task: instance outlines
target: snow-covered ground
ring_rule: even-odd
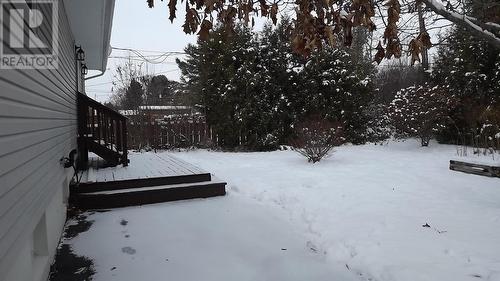
[[[448,170],[449,160],[456,155],[456,147],[433,144],[423,149],[414,141],[384,145],[342,146],[330,157],[319,163],[311,164],[291,150],[262,153],[229,153],[201,150],[177,152],[175,156],[213,173],[228,182],[228,195],[224,197],[152,205],[92,214],[88,218],[95,221],[91,229],[66,243],[72,244],[76,253],[94,259],[97,273],[93,280],[186,280],[190,281],[207,280],[227,281],[242,280],[374,280],[421,281],[500,280],[500,179],[471,175]]]
[[[212,172],[228,182],[229,201],[235,198],[249,198],[255,201],[255,210],[262,205],[273,207],[279,215],[290,221],[298,231],[304,234],[318,253],[326,253],[326,258],[332,265],[345,264],[346,270],[370,280],[396,280],[400,281],[439,280],[500,280],[500,179],[466,174],[448,170],[449,160],[456,156],[456,147],[434,144],[427,148],[422,148],[414,141],[384,145],[342,146],[331,157],[317,164],[310,164],[293,151],[281,151],[265,153],[234,153],[212,152],[203,150],[175,153],[176,156]]]
[[[488,154],[474,154],[472,150],[469,150],[467,155],[459,155],[458,153],[451,157],[451,160],[453,160],[465,162],[478,164],[489,165],[500,166],[500,153]]]
[[[142,206],[117,209],[102,213],[93,213],[86,219],[94,222],[91,229],[64,243],[72,245],[75,254],[85,256],[93,260],[96,273],[91,280],[98,281],[156,281],[160,280],[177,281],[254,281],[258,280],[281,281],[293,281],[316,280],[320,281],[341,280],[356,280],[347,272],[342,264],[335,265],[326,261],[325,256],[317,253],[304,235],[294,230],[293,226],[266,206],[259,206],[245,199],[231,196]]]

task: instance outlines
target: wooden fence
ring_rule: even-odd
[[[209,147],[216,143],[217,138],[207,124],[204,116],[181,116],[179,117],[157,120],[153,122],[129,122],[128,137],[128,143],[130,148],[137,149],[146,147],[150,147],[154,149],[165,149],[189,147]]]

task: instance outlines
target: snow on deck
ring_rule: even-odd
[[[152,178],[187,175],[205,174],[207,172],[199,168],[173,156],[169,153],[162,153],[144,152],[146,153],[131,152],[129,155],[130,162],[128,166],[124,167],[121,165],[114,167],[103,168],[89,167],[88,171],[85,172],[82,178],[82,182],[103,182],[125,180]]]

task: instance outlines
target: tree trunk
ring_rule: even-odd
[[[430,138],[431,137],[423,136],[421,138],[421,146],[423,147],[427,147],[429,146]]]

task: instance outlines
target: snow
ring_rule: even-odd
[[[119,110],[118,112],[122,115],[127,116],[138,115],[138,111],[136,110]]]
[[[364,277],[374,280],[477,280],[477,276],[489,280],[500,280],[500,179],[466,174],[449,170],[449,161],[456,153],[456,147],[432,143],[428,148],[421,148],[416,140],[385,145],[345,146],[338,148],[332,157],[313,165],[290,150],[265,153],[228,153],[204,151],[192,151],[175,154],[180,158],[213,172],[229,183],[228,191],[231,196],[252,199],[258,204],[264,204],[274,208],[276,213],[286,213],[286,218],[317,247],[319,252],[326,252],[327,260],[333,265],[346,264],[352,274],[362,273]]]
[[[169,280],[372,280],[384,281],[485,280],[500,280],[500,179],[472,175],[449,170],[449,160],[456,155],[456,147],[433,143],[427,148],[420,147],[417,140],[393,142],[383,145],[341,146],[331,156],[319,163],[311,164],[291,150],[256,153],[234,153],[199,150],[176,152],[175,156],[213,173],[228,183],[226,197],[151,205],[91,214],[88,218],[95,221],[90,230],[65,243],[72,244],[76,253],[93,258],[98,272],[93,280],[163,280],[167,275]],[[120,226],[120,220],[128,220],[128,225]]]
[[[128,166],[119,165],[115,167],[98,168],[92,167],[82,173],[82,182],[102,182],[124,180],[138,179],[153,178],[169,176],[176,176],[200,174],[205,174],[207,172],[181,160],[168,153],[164,153],[160,154],[152,153],[134,152],[130,151],[128,155],[130,162]],[[89,158],[97,158],[98,156],[90,152]]]
[[[450,160],[454,160],[464,162],[479,164],[488,165],[499,166],[500,168],[500,154],[496,153],[497,154],[487,154],[485,155],[481,153],[482,154],[474,154],[472,150],[469,150],[467,155],[465,156],[460,156],[456,155],[450,158]]]
[[[366,78],[362,80],[361,79],[360,84],[361,84],[366,87],[370,81],[370,78]]]
[[[139,106],[139,110],[185,110],[192,109],[192,107],[190,106],[175,105],[163,106],[153,106],[150,105],[146,106]],[[138,115],[138,110],[119,110],[118,112],[123,115],[127,116]]]
[[[152,281],[160,280],[179,281],[241,281],[268,280],[278,281],[331,280],[333,276],[339,280],[354,280],[343,264],[332,265],[326,261],[324,254],[315,249],[313,244],[295,230],[292,225],[267,206],[236,196],[229,196],[202,200],[195,200],[118,209],[107,212],[90,214],[87,220],[95,221],[89,231],[82,233],[75,238],[62,242],[71,245],[76,254],[86,256],[94,260],[96,274],[92,280],[97,281],[135,281],[139,280]]]
[[[144,110],[183,110],[192,109],[192,107],[191,106],[177,105],[158,106],[154,106],[148,105],[146,106],[139,106],[139,109]]]

